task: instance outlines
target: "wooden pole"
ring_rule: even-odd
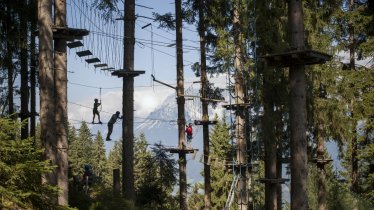
[[[205,210],[211,210],[211,195],[210,172],[210,165],[207,165],[210,152],[209,149],[209,125],[207,122],[209,121],[208,108],[207,94],[208,82],[206,70],[206,53],[205,22],[205,0],[199,0],[199,25],[200,47],[200,54],[201,76],[201,88],[202,96],[201,100],[202,104],[202,110],[203,132],[203,142],[204,164],[204,190],[205,194],[204,196]]]
[[[273,121],[274,113],[274,105],[273,88],[272,81],[274,81],[274,74],[271,68],[264,66],[263,87],[264,88],[263,95],[264,107],[263,128],[265,151],[265,179],[277,179],[277,147],[275,135],[275,126]],[[265,209],[272,210],[277,210],[277,184],[270,182],[265,182]]]
[[[120,192],[120,170],[118,169],[113,169],[113,190],[114,196],[118,196]]]
[[[6,55],[5,62],[7,70],[8,92],[7,98],[8,104],[8,115],[11,115],[11,118],[15,120],[16,118],[14,114],[14,102],[13,91],[14,93],[13,86],[14,82],[13,81],[14,73],[12,60],[13,56],[13,51],[11,45],[11,40],[9,40],[12,35],[11,34],[12,29],[11,22],[12,24],[11,15],[11,5],[10,1],[7,1],[6,8],[7,8],[6,13],[6,31],[8,38],[7,36],[6,45]]]
[[[67,61],[66,44],[66,40],[62,38],[57,38],[54,43],[55,45],[54,51],[55,83],[55,113],[56,149],[56,162],[57,168],[55,169],[57,174],[57,184],[61,191],[58,197],[58,204],[66,206],[68,205],[68,153],[67,155],[68,147],[68,130],[67,107]],[[54,0],[55,27],[66,27],[66,0]]]
[[[133,132],[134,114],[133,112],[134,108],[133,99],[134,101],[134,78],[130,76],[124,76],[123,79],[123,96],[122,100],[123,104],[122,110],[123,114],[122,127],[122,134],[123,142],[122,147],[123,151],[122,156],[123,159],[122,164],[122,187],[123,197],[129,201],[135,203],[134,175],[134,167],[133,163],[134,157],[134,136]],[[134,71],[134,55],[135,33],[135,0],[125,0],[124,3],[125,10],[124,21],[124,64],[124,71]]]
[[[323,160],[326,158],[324,157],[325,151],[325,143],[323,137],[323,125],[318,125],[317,136],[317,160],[318,176],[317,182],[318,186],[318,210],[325,210],[327,206],[327,202],[326,197],[327,197],[326,190],[326,178],[325,163],[321,162],[319,164],[318,160]]]
[[[304,64],[292,64],[289,71],[290,87],[290,115],[291,137],[291,209],[308,210],[307,183],[307,150],[306,127],[307,122],[306,101],[306,92],[305,69]],[[294,50],[304,50],[305,46],[304,41],[304,27],[303,20],[302,1],[298,0],[288,0],[288,26],[290,41],[290,47]]]
[[[27,19],[25,11],[22,9],[20,11],[20,20],[21,24],[20,33],[20,47],[21,45],[20,53],[21,75],[21,108],[20,112],[21,114],[20,118],[23,123],[23,125],[21,129],[21,139],[25,139],[28,138],[29,134],[29,113],[28,106],[29,98],[28,75],[28,49],[29,49],[27,41],[27,37],[28,33],[27,28]],[[21,8],[25,8],[27,7],[27,1],[21,1],[20,4]]]
[[[39,33],[39,75],[40,87],[39,85],[40,93],[40,112],[41,140],[44,151],[44,160],[50,160],[52,164],[56,164],[56,155],[55,120],[54,116],[55,112],[54,93],[54,82],[53,59],[53,39],[52,24],[53,26],[52,17],[52,0],[39,0],[38,9]],[[51,172],[44,175],[43,181],[51,185],[57,186],[56,169]],[[57,198],[55,202],[57,203]]]
[[[238,175],[239,173],[238,190],[238,210],[246,210],[252,206],[248,204],[248,195],[247,174],[246,167],[242,167],[247,165],[247,149],[245,127],[245,116],[244,109],[241,109],[236,112],[236,117],[235,121],[236,127],[237,153],[237,159],[239,166]],[[239,2],[235,2],[233,12],[233,26],[234,32],[235,56],[234,60],[235,76],[235,104],[244,104],[243,78],[242,63],[242,53],[240,37],[241,33],[240,29],[241,25],[239,11]]]
[[[31,114],[30,123],[30,136],[34,138],[35,143],[36,123],[36,71],[36,49],[35,36],[31,34],[30,39],[30,50],[31,48],[30,55],[30,110]],[[31,0],[30,2],[32,9],[32,13],[30,30],[32,31],[36,31],[37,17],[37,0]]]
[[[178,139],[179,147],[184,149],[186,145],[185,142],[185,109],[184,87],[183,53],[182,30],[182,17],[181,0],[175,0],[176,25],[176,47],[177,65],[176,63],[177,69],[177,95],[178,117]],[[186,153],[182,152],[179,155],[179,170],[180,192],[180,209],[187,210],[187,187],[186,164]]]

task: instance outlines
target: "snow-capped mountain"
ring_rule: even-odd
[[[165,99],[163,103],[147,116],[143,122],[135,127],[135,135],[139,136],[140,133],[144,133],[147,140],[150,144],[158,143],[160,142],[167,147],[178,147],[178,133],[177,120],[178,116],[177,109],[177,103],[175,94],[172,94]],[[187,175],[190,182],[197,182],[202,180],[200,173],[202,170],[203,165],[199,161],[200,157],[202,154],[203,149],[202,126],[194,125],[193,128],[193,135],[192,146],[199,150],[194,161],[191,154],[187,156],[188,163],[187,166]],[[185,108],[185,115],[186,123],[194,123],[194,120],[201,120],[201,105],[200,99],[197,98],[192,100],[186,97]],[[213,110],[209,110],[210,119],[214,119]],[[220,108],[214,112],[222,112]]]

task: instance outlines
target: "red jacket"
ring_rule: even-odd
[[[190,126],[188,127],[187,127],[185,131],[187,134],[188,135],[192,136],[192,134],[193,130],[191,126]]]

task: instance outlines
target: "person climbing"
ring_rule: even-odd
[[[187,143],[188,147],[191,147],[191,143],[193,136],[193,132],[192,123],[189,123],[189,125],[186,125],[186,129],[185,131],[187,135]]]
[[[84,173],[82,179],[83,186],[84,185],[91,185],[92,183],[92,175],[93,177],[92,169],[91,165],[87,164],[85,164],[84,167]]]
[[[120,112],[118,111],[114,114],[113,114],[109,121],[107,125],[108,127],[108,133],[106,139],[106,141],[110,141],[110,139],[111,141],[110,136],[113,130],[113,126],[115,122],[116,124],[117,119],[121,119],[123,118],[119,116],[120,114]]]
[[[96,114],[98,117],[99,122],[97,123],[102,124],[101,120],[100,122],[100,114],[98,110],[98,107],[101,106],[101,100],[99,104],[98,99],[95,98],[94,100],[93,113],[93,118],[92,122],[94,125],[95,121],[94,123]]]

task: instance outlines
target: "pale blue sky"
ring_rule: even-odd
[[[96,21],[94,10],[84,7],[79,0],[68,0],[68,17],[69,27],[78,28],[85,28],[91,31],[90,35],[83,39],[84,46],[80,48],[68,49],[68,68],[69,72],[68,77],[69,81],[68,86],[68,101],[80,104],[84,106],[92,107],[93,99],[99,97],[100,87],[102,88],[101,95],[103,102],[102,122],[106,122],[109,117],[109,113],[122,110],[122,79],[111,76],[109,72],[104,72],[94,68],[93,64],[87,64],[85,60],[76,56],[76,51],[85,50],[89,50],[93,52],[93,57],[99,57],[104,63],[108,63],[110,67],[120,68],[121,66],[123,47],[121,35],[110,37],[114,33],[120,33],[123,29],[123,21],[118,20],[114,23],[106,24],[102,21]],[[154,73],[157,79],[164,81],[168,83],[175,84],[176,78],[176,69],[175,46],[171,47],[165,47],[175,42],[175,32],[164,29],[159,29],[156,23],[151,20],[139,17],[136,21],[135,32],[136,39],[140,42],[135,45],[135,59],[134,66],[135,70],[144,70],[146,73],[135,78],[135,117],[146,117],[148,113],[154,109],[167,95],[172,94],[175,90],[162,86],[152,86],[151,78],[150,74]],[[198,41],[198,37],[195,26],[183,25],[187,28],[183,32],[184,44],[186,47],[184,55],[185,87],[188,88],[192,81],[197,80],[190,69],[191,63],[199,61]],[[161,14],[168,12],[174,13],[174,4],[169,1],[154,1],[138,0],[136,4],[154,8],[153,10],[136,6],[136,14],[148,17],[152,17],[152,12],[157,12]],[[92,111],[87,108],[69,103],[69,117],[73,120],[83,120],[89,122],[92,120]],[[152,27],[141,29],[141,27],[149,23],[152,23]],[[153,30],[153,57],[151,50],[151,40]],[[152,59],[154,62],[154,68],[152,68]]]

